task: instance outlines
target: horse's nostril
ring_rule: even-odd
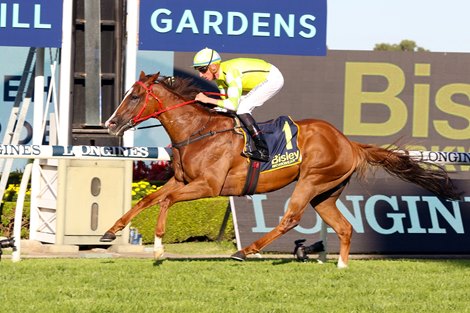
[[[109,120],[105,122],[105,127],[107,128],[115,126],[117,124],[115,123],[116,122],[110,121]]]

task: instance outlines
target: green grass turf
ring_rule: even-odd
[[[155,261],[148,259],[27,259],[15,264],[5,258],[0,264],[0,301],[3,312],[314,312],[470,312],[470,260],[351,260],[349,269],[337,270],[334,260],[319,265],[314,262],[300,263],[291,259],[257,260],[253,259],[243,262],[228,260],[195,259]]]

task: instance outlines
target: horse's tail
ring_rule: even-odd
[[[400,151],[378,147],[379,146],[358,143],[354,143],[357,148],[362,160],[357,167],[357,171],[360,176],[364,176],[368,165],[377,166],[382,168],[391,175],[404,181],[414,183],[435,194],[446,199],[458,200],[461,196],[454,185],[447,172],[443,167],[434,164],[430,164],[410,157],[404,150]]]

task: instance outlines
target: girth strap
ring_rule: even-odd
[[[242,195],[252,195],[255,193],[257,186],[261,168],[260,163],[259,161],[251,160],[250,159],[250,163],[245,183],[243,190],[241,194]]]

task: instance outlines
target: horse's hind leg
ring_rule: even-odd
[[[348,266],[350,246],[351,239],[352,233],[352,226],[340,212],[336,205],[336,201],[341,193],[342,189],[333,195],[326,199],[321,202],[317,203],[316,199],[311,201],[311,205],[313,206],[325,223],[332,227],[336,233],[340,241],[340,255],[337,263],[338,268],[345,268]]]
[[[299,181],[289,202],[288,208],[279,225],[259,239],[248,246],[232,255],[232,259],[245,260],[247,255],[257,253],[276,239],[284,234],[296,226],[297,226],[311,198],[313,197],[311,184]]]

